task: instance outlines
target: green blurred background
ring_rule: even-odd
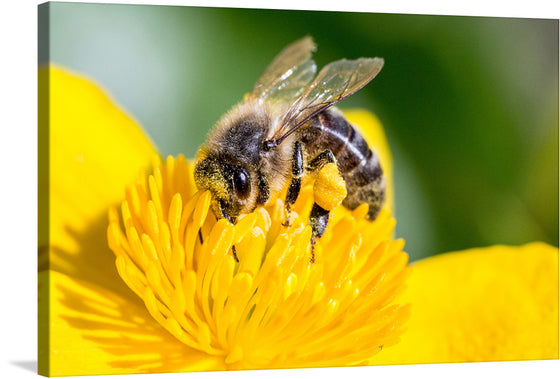
[[[331,61],[345,57],[380,56],[385,58],[385,67],[377,78],[357,94],[341,103],[340,107],[361,107],[375,112],[384,124],[394,156],[396,197],[397,236],[406,238],[406,250],[413,260],[448,251],[495,244],[520,244],[538,239],[558,246],[558,103],[558,20],[353,13],[317,11],[293,11],[72,3],[51,3],[49,8],[50,24],[49,45],[39,46],[39,63],[51,61],[88,75],[102,85],[145,129],[163,155],[182,153],[191,158],[214,123],[248,91],[273,57],[287,44],[305,35],[312,35],[319,46],[314,58],[320,67]]]

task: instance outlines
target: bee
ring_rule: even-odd
[[[311,56],[316,47],[311,37],[304,37],[283,49],[274,59],[242,102],[235,106],[219,120],[197,154],[193,177],[199,190],[209,190],[212,197],[211,207],[216,217],[235,223],[240,215],[249,213],[273,200],[287,186],[285,201],[288,217],[290,209],[297,199],[305,176],[317,173],[326,163],[335,163],[345,183],[347,196],[341,203],[348,209],[354,209],[365,202],[370,206],[366,218],[373,222],[382,207],[385,199],[385,179],[378,157],[362,136],[333,105],[356,92],[372,80],[380,71],[384,63],[383,58],[361,58],[354,60],[341,59],[328,64],[316,75],[317,67]],[[311,247],[311,261],[314,260],[313,246],[324,233],[327,226],[330,210],[324,209],[315,202],[311,210],[308,223],[312,228]]]

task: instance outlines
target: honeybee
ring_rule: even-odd
[[[383,58],[361,58],[354,60],[342,59],[328,64],[316,75],[317,67],[311,57],[316,47],[311,37],[306,37],[289,45],[278,54],[256,83],[251,93],[219,120],[198,152],[194,172],[196,185],[201,190],[210,190],[212,197],[212,209],[217,218],[224,218],[234,224],[240,215],[249,213],[273,199],[288,185],[285,200],[288,212],[298,197],[304,176],[318,172],[326,163],[335,163],[345,183],[347,195],[341,204],[352,210],[364,202],[370,206],[366,217],[372,222],[377,216],[385,200],[385,179],[378,157],[360,134],[333,105],[361,89],[379,73],[384,63]],[[314,261],[313,244],[325,233],[330,211],[314,203],[308,221],[312,229],[311,246],[311,261]]]

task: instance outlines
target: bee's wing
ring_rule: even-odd
[[[321,70],[313,82],[307,86],[301,96],[295,99],[290,105],[279,128],[274,135],[275,144],[280,144],[282,140],[315,115],[351,95],[363,87],[379,73],[384,63],[383,58],[360,58],[356,60],[344,59],[330,63]]]
[[[311,37],[307,36],[291,44],[282,50],[274,59],[256,83],[253,90],[250,95],[251,100],[269,101],[271,102],[282,101],[289,101],[300,94],[308,83],[312,80],[316,73],[316,64],[311,58],[312,54],[316,47]]]

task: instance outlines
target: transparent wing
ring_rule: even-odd
[[[356,60],[344,59],[330,63],[321,70],[313,82],[306,87],[302,94],[291,103],[278,130],[273,137],[276,145],[315,115],[351,95],[363,87],[379,73],[384,63],[383,58],[360,58]]]
[[[288,101],[301,94],[309,82],[315,77],[316,71],[316,63],[311,59],[312,53],[317,49],[311,37],[307,36],[291,44],[282,50],[274,59],[256,83],[252,92],[250,98],[254,100],[265,100],[273,102],[278,101]]]

